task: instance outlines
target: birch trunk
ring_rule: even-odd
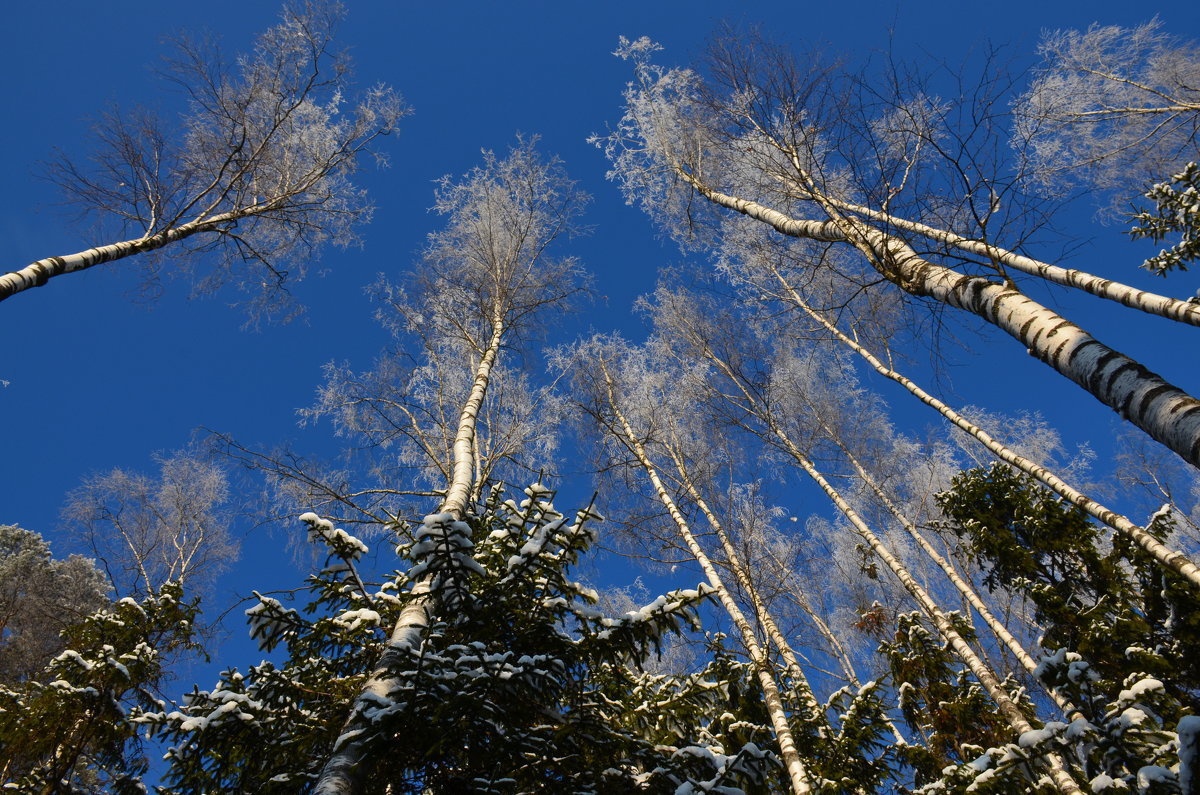
[[[993,262],[1046,280],[1059,285],[1074,288],[1137,310],[1195,326],[1200,326],[1200,305],[1139,289],[1080,270],[1064,268],[1016,253],[983,241],[964,237],[955,233],[898,217],[894,215],[822,195],[822,202],[840,210],[908,232],[918,234],[931,240],[949,245],[963,252],[983,257]]]
[[[1043,688],[1068,719],[1072,720],[1080,714],[1071,703],[1061,697],[1056,690],[1046,687],[1036,675],[1037,663],[1024,647],[992,612],[973,587],[962,578],[950,562],[940,554],[891,499],[842,442],[829,434],[846,456],[863,482],[876,494],[909,535],[941,570],[994,634]]]
[[[1200,467],[1200,402],[1128,357],[1100,342],[1081,328],[1009,286],[980,277],[963,274],[925,260],[902,241],[855,219],[840,218],[835,221],[796,220],[758,203],[720,193],[690,178],[697,191],[714,203],[768,224],[782,234],[819,241],[849,243],[863,250],[880,273],[913,296],[928,297],[979,316],[1017,339],[1034,355],[1195,466]]]
[[[708,505],[688,475],[682,461],[672,449],[668,451],[680,475],[680,481],[705,516],[727,555],[732,570],[751,601],[756,617],[769,638],[779,651],[793,680],[802,686],[805,700],[815,717],[822,716],[823,710],[814,695],[811,686],[800,665],[794,650],[776,623],[753,581],[745,564],[737,553],[723,525]],[[812,619],[818,630],[830,643],[850,683],[856,690],[861,688],[861,683],[845,650],[826,624],[809,609],[804,611]],[[899,745],[908,744],[892,720],[885,715],[884,720],[889,730]]]
[[[898,372],[885,365],[880,359],[809,306],[794,288],[790,286],[778,271],[773,272],[794,304],[862,357],[880,374],[898,383],[921,401],[937,411],[953,424],[977,440],[1000,459],[1041,482],[1056,493],[1111,528],[1126,535],[1166,567],[1173,570],[1194,584],[1200,587],[1200,568],[1180,552],[1169,548],[1124,516],[1113,511],[1074,488],[1049,470],[1008,448],[944,403]]]
[[[795,744],[778,687],[769,669],[769,662],[755,635],[753,629],[729,593],[708,556],[695,538],[685,518],[663,484],[656,469],[627,419],[618,407],[611,377],[605,364],[601,363],[606,385],[609,406],[620,424],[624,437],[621,441],[634,454],[650,481],[655,492],[674,521],[681,536],[740,633],[754,667],[764,694],[764,700],[795,795],[805,795],[814,791],[807,772]]]
[[[0,276],[0,301],[29,289],[45,285],[51,278],[83,270],[108,262],[155,250],[202,232],[215,231],[225,224],[236,221],[240,214],[227,213],[199,221],[195,221],[170,228],[153,235],[92,248],[72,254],[41,259],[22,268]]]
[[[792,457],[830,498],[864,540],[893,573],[929,618],[957,655],[985,689],[1014,732],[1021,734],[1034,730],[1032,726],[1006,691],[995,674],[955,629],[949,618],[900,562],[862,520],[857,513],[832,486],[782,430],[776,427],[771,429]],[[1057,756],[1052,755],[1045,758],[1049,774],[1059,791],[1067,795],[1083,795],[1082,791]]]
[[[782,633],[761,597],[745,564],[736,550],[723,524],[711,509],[689,475],[685,464],[675,449],[668,447],[667,451],[679,475],[679,481],[704,515],[726,554],[730,569],[749,598],[758,622],[763,628],[767,636],[779,650],[794,681],[802,688],[804,700],[815,718],[822,714],[821,708],[790,644]]]
[[[314,790],[315,795],[355,795],[364,789],[358,772],[366,750],[361,738],[370,720],[365,711],[390,700],[394,679],[392,674],[420,644],[425,630],[432,619],[430,581],[426,579],[414,584],[409,602],[402,611],[376,668],[369,677],[355,703]],[[453,463],[450,481],[439,513],[449,513],[459,520],[466,513],[475,472],[475,439],[478,414],[482,406],[503,338],[504,324],[499,316],[492,319],[492,337],[477,366],[471,391],[462,409],[453,447]]]
[[[820,634],[830,646],[847,682],[856,689],[861,689],[862,685],[852,660],[842,643],[826,622],[816,612],[801,593],[794,589],[790,589],[789,596],[792,600],[812,622]],[[897,745],[903,746],[909,743],[890,717],[885,716],[885,721]],[[784,565],[772,552],[767,551],[774,563],[783,569]],[[792,658],[795,659],[795,652],[789,648]],[[786,653],[784,661],[789,661]]]
[[[765,425],[767,431],[779,441],[785,451],[826,494],[851,524],[855,531],[884,562],[933,623],[941,635],[984,688],[1012,729],[1020,735],[1034,729],[1002,686],[998,678],[957,631],[950,620],[933,599],[865,523],[853,508],[816,468],[806,455],[733,373],[729,365],[710,351],[707,356],[738,388],[749,403],[749,412]],[[1084,795],[1058,756],[1052,755],[1046,758],[1049,775],[1058,789],[1067,795]]]

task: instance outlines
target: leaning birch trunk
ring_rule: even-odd
[[[950,562],[940,554],[883,490],[846,446],[823,426],[824,430],[843,452],[862,480],[876,495],[918,545],[943,572],[963,597],[979,615],[995,636],[1005,645],[1015,658],[1043,687],[1045,691],[1070,721],[1080,715],[1074,706],[1054,689],[1045,686],[1037,676],[1037,663],[1024,647],[992,612],[973,587],[962,578]]]
[[[885,365],[881,360],[808,305],[799,294],[778,272],[773,271],[794,304],[836,336],[839,340],[860,355],[880,374],[900,384],[919,400],[937,411],[953,424],[981,443],[1000,459],[1039,481],[1059,495],[1111,528],[1126,535],[1166,567],[1172,569],[1195,585],[1200,587],[1200,568],[1180,552],[1169,548],[1124,516],[1113,511],[1074,488],[1049,470],[1008,448],[944,403],[898,372]]]
[[[199,233],[215,231],[225,225],[235,221],[245,213],[225,213],[200,221],[196,221],[169,228],[156,234],[91,248],[72,254],[41,259],[18,270],[6,273],[0,277],[0,301],[29,289],[45,285],[51,278],[87,269],[108,262],[159,249]]]
[[[770,639],[780,651],[790,675],[801,688],[804,701],[815,718],[821,716],[822,710],[791,646],[774,620],[752,579],[745,564],[736,550],[723,524],[711,509],[691,478],[682,459],[674,448],[668,446],[667,451],[679,476],[678,480],[704,515],[725,552],[730,568],[749,599],[754,610],[755,617]]]
[[[825,242],[849,243],[868,253],[872,265],[885,277],[913,296],[926,297],[975,314],[1019,340],[1028,351],[1195,466],[1200,467],[1200,401],[1175,387],[1134,360],[1100,342],[1083,329],[1007,285],[983,277],[963,274],[923,259],[903,241],[867,225],[864,221],[842,217],[827,221],[797,220],[757,203],[714,191],[693,178],[689,180],[707,200],[765,223],[785,235]]]
[[[423,579],[414,584],[409,602],[401,612],[377,666],[368,679],[354,705],[314,790],[315,795],[356,795],[364,790],[359,768],[363,761],[365,749],[362,739],[364,724],[370,723],[364,711],[390,698],[393,671],[420,645],[423,634],[432,618],[432,609],[429,579]],[[501,318],[493,318],[491,339],[477,366],[472,389],[462,409],[453,447],[453,462],[450,482],[439,513],[448,513],[461,520],[469,504],[475,468],[474,457],[477,418],[483,402],[502,341],[504,326]]]
[[[674,521],[681,536],[740,633],[764,694],[764,700],[795,795],[805,795],[814,791],[795,744],[778,687],[769,669],[769,662],[754,633],[753,629],[721,580],[714,566],[692,533],[685,518],[663,484],[645,449],[617,404],[612,381],[605,364],[601,362],[607,390],[609,406],[620,424],[625,437],[621,441],[635,456],[647,475],[658,497]]]
[[[802,593],[791,589],[788,596],[808,618],[833,651],[833,655],[851,687],[862,690],[863,682],[858,677],[858,671],[854,670],[854,662],[829,625],[812,607]],[[907,746],[908,742],[891,717],[884,716],[884,720],[897,746]],[[784,654],[785,663],[795,662],[798,668],[799,663],[792,648],[788,647],[786,652],[781,648],[780,653]],[[785,566],[773,552],[768,551],[771,560],[781,568]],[[791,653],[791,659],[787,658]]]
[[[1077,289],[1140,311],[1195,326],[1200,326],[1200,305],[1139,289],[1080,270],[1064,268],[1013,252],[995,245],[909,220],[887,213],[822,195],[822,203],[842,211],[874,221],[899,230],[913,233],[1027,274],[1039,277],[1058,285]]]
[[[755,616],[763,627],[767,635],[779,651],[793,680],[802,686],[805,701],[815,717],[821,717],[823,712],[813,693],[811,686],[799,663],[796,653],[776,623],[748,572],[745,564],[737,553],[723,525],[704,499],[689,476],[683,462],[674,450],[668,449],[669,454],[680,476],[680,482],[705,516],[727,555],[730,566],[742,587],[746,592],[755,611]],[[850,684],[857,689],[861,689],[861,684],[844,649],[825,623],[810,610],[804,610],[814,622],[820,633],[830,641]],[[908,743],[890,718],[884,714],[884,720],[897,743],[904,746]]]
[[[998,678],[957,631],[947,615],[857,514],[786,434],[772,424],[770,430],[783,444],[788,453],[822,489],[876,554],[891,570],[929,618],[957,655],[985,689],[1012,729],[1019,735],[1034,730],[1032,726],[1003,687]],[[1059,757],[1052,754],[1045,758],[1050,777],[1059,791],[1068,795],[1083,795],[1082,790],[1070,775]]]
[[[826,494],[855,530],[892,571],[957,655],[982,685],[1014,731],[1020,734],[1034,730],[1000,683],[998,678],[954,628],[947,615],[865,523],[853,508],[815,467],[806,455],[739,379],[735,377],[729,365],[710,351],[706,356],[735,384],[751,406],[749,412],[766,426],[766,432],[778,440],[784,450]],[[1051,778],[1059,790],[1067,795],[1084,795],[1057,755],[1051,755],[1045,759]]]

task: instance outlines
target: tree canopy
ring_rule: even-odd
[[[71,244],[51,236],[0,281],[0,322],[25,324],[1,387],[62,422],[7,424],[16,470],[0,510],[42,500],[61,517],[54,548],[95,556],[54,559],[43,535],[0,524],[0,777],[15,792],[610,793],[986,793],[1191,795],[1200,783],[1200,405],[1193,347],[1200,308],[1183,280],[1195,253],[1199,48],[1158,18],[1129,28],[1071,17],[1016,53],[983,43],[951,67],[899,38],[880,54],[813,48],[782,27],[715,27],[699,55],[674,45],[669,27],[572,54],[590,66],[512,70],[530,54],[495,20],[488,37],[435,39],[414,10],[364,10],[412,18],[413,29],[366,31],[336,2],[291,3],[233,58],[203,35],[177,36],[150,86],[177,90],[161,107],[134,110],[124,99],[98,117],[89,150],[63,140],[48,175],[96,223]],[[236,283],[252,318],[293,319],[302,304],[310,321],[226,339],[226,308],[185,302],[162,280],[161,313],[113,312],[113,285],[135,265],[191,278],[189,297]],[[483,39],[512,51],[456,89],[443,88]],[[403,87],[436,132],[381,145],[408,111],[388,84]],[[87,361],[110,371],[71,381],[72,411],[57,411],[51,374]],[[164,453],[158,416],[186,417],[188,446]],[[550,110],[575,136],[559,157],[561,134],[528,130]],[[137,347],[111,343],[113,318],[137,325]],[[82,305],[93,330],[72,337],[57,328]],[[368,89],[355,89],[344,44],[353,46]],[[357,168],[369,154],[401,165],[387,174]],[[500,139],[485,109],[511,104]],[[591,127],[565,122],[582,98]],[[60,450],[77,413],[91,421]],[[250,7],[228,25],[249,36]],[[144,428],[121,411],[146,405]]]

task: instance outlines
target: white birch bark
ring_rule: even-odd
[[[807,771],[796,747],[778,687],[771,673],[768,659],[747,619],[729,593],[712,563],[694,536],[686,519],[666,489],[655,467],[633,429],[617,404],[613,383],[605,363],[600,361],[605,381],[609,407],[620,424],[623,435],[621,442],[634,454],[647,476],[660,500],[675,523],[681,537],[696,560],[738,630],[755,669],[784,763],[789,775],[792,791],[796,795],[804,795],[814,791]]]
[[[1200,468],[1200,402],[1126,356],[1100,342],[1078,326],[1010,287],[978,276],[968,276],[923,259],[903,241],[856,220],[843,217],[830,221],[796,220],[758,203],[714,191],[693,178],[685,177],[700,193],[714,203],[771,225],[782,234],[821,241],[850,243],[863,250],[880,273],[912,295],[931,298],[978,315],[1023,343],[1029,352],[1079,385],[1192,464]]]
[[[158,249],[202,232],[214,231],[238,218],[239,214],[227,213],[200,221],[196,221],[169,228],[154,235],[91,248],[71,254],[41,259],[18,270],[6,273],[0,277],[0,302],[24,290],[45,285],[51,278],[87,269],[105,263]]]
[[[755,618],[781,653],[790,675],[801,688],[806,703],[814,717],[820,716],[822,710],[791,646],[779,628],[762,598],[744,562],[736,550],[723,524],[711,509],[690,476],[685,463],[673,447],[667,445],[667,452],[673,463],[678,474],[678,481],[703,513],[726,555],[731,570],[748,597],[754,610]]]
[[[779,651],[793,680],[802,686],[805,701],[815,717],[821,716],[822,709],[791,645],[779,628],[756,587],[745,563],[737,553],[724,526],[709,506],[688,475],[685,464],[674,450],[668,448],[668,452],[680,476],[679,480],[706,518],[726,553],[730,567],[750,600],[757,619],[769,638]],[[812,610],[805,608],[805,613],[831,645],[850,683],[856,690],[861,688],[861,683],[845,650],[826,624]],[[907,742],[890,717],[884,715],[884,721],[897,743],[904,746]]]
[[[978,614],[993,633],[1043,688],[1068,719],[1072,720],[1079,714],[1075,707],[1052,688],[1047,687],[1036,675],[1037,663],[1024,647],[992,612],[974,588],[962,578],[952,564],[943,556],[936,549],[897,506],[845,445],[825,428],[826,432],[841,449],[861,479],[877,496],[915,542],[944,573],[956,589]]]
[[[785,451],[826,494],[851,524],[855,531],[895,575],[960,659],[983,686],[1012,729],[1020,735],[1034,729],[1002,686],[998,678],[955,629],[949,618],[936,602],[865,523],[854,509],[816,468],[804,452],[778,424],[773,416],[734,375],[729,365],[710,351],[707,356],[738,388],[750,405],[739,408],[747,409],[766,426],[766,430],[779,441]],[[1059,790],[1068,795],[1083,795],[1057,755],[1051,755],[1045,759],[1049,775]]]
[[[1111,528],[1126,535],[1164,565],[1200,587],[1200,568],[1179,551],[1172,550],[1126,517],[1113,511],[1074,488],[1046,468],[1022,456],[996,440],[980,428],[906,377],[889,367],[867,349],[809,306],[776,270],[775,275],[794,304],[836,336],[839,340],[860,355],[880,374],[900,384],[919,400],[937,411],[953,424],[977,440],[1000,459],[1038,480],[1059,495]]]
[[[865,523],[849,503],[839,494],[784,432],[772,423],[771,431],[780,441],[791,456],[830,498],[872,550],[892,571],[962,661],[985,689],[1014,732],[1021,734],[1034,730],[1032,726],[1006,691],[995,674],[955,629],[949,618],[933,599]],[[1066,795],[1084,795],[1079,786],[1069,774],[1058,756],[1050,755],[1045,758],[1048,773],[1058,789]]]
[[[359,771],[366,750],[361,740],[365,727],[371,721],[364,712],[372,707],[389,701],[395,680],[392,674],[419,645],[432,617],[430,581],[426,578],[414,584],[409,602],[401,612],[375,670],[370,675],[355,703],[314,790],[315,795],[353,795],[363,790]],[[459,520],[467,512],[475,471],[475,440],[477,420],[503,339],[504,323],[500,317],[493,317],[492,336],[476,370],[471,392],[463,406],[453,447],[453,467],[445,498],[438,513],[449,513]]]
[[[986,242],[961,236],[955,233],[898,217],[894,215],[822,195],[822,202],[842,211],[885,224],[896,229],[913,233],[1027,274],[1039,277],[1058,285],[1074,288],[1137,310],[1195,326],[1200,326],[1200,305],[1143,290],[1080,270],[1065,268],[1019,254]]]
[[[686,177],[702,195],[714,203],[766,223],[784,235],[821,241],[850,243],[864,251],[877,271],[912,295],[928,297],[979,316],[1016,338],[1034,355],[1195,466],[1200,467],[1200,402],[1128,357],[1100,342],[1080,327],[1010,287],[981,277],[962,274],[923,259],[901,240],[854,219],[819,221],[794,219],[761,204],[714,191],[693,178]]]

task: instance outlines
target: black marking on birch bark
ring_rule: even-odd
[[[1042,314],[1048,310],[1040,307],[1035,312],[1033,317],[1022,330],[1023,334],[1022,339],[1030,348],[1037,349],[1043,347],[1048,349],[1050,345],[1049,338],[1055,335],[1062,327],[1075,325],[1071,322],[1061,318],[1059,323],[1049,329],[1045,329]],[[1053,350],[1053,359],[1058,357],[1064,345],[1069,344],[1071,340],[1067,337],[1061,340],[1057,349]],[[1026,337],[1027,329],[1030,324],[1036,324],[1037,329],[1030,339]]]
[[[1126,358],[1114,351],[1109,351],[1101,356],[1097,362],[1089,379],[1089,386],[1097,390],[1103,390],[1106,394],[1113,389],[1116,382],[1120,377],[1130,370],[1134,370],[1139,377],[1142,373],[1136,371],[1135,363],[1129,360],[1121,361],[1110,369],[1109,365],[1114,361]]]
[[[1058,371],[1077,383],[1081,383],[1078,377],[1071,374],[1072,360],[1077,355],[1079,350],[1086,347],[1090,344],[1101,344],[1090,337],[1073,351],[1065,364],[1058,364],[1062,357],[1064,350],[1072,345],[1072,340],[1068,337],[1064,337],[1054,348],[1046,347],[1044,352],[1039,352],[1036,356]]]
[[[1157,385],[1145,391],[1137,400],[1137,406],[1136,408],[1137,416],[1143,416],[1150,406],[1161,396],[1175,390],[1172,386],[1166,382],[1162,382]]]
[[[1045,336],[1048,338],[1057,334],[1058,331],[1066,327],[1078,327],[1071,321],[1063,318],[1048,331]]]
[[[1189,397],[1189,400],[1180,402],[1170,408],[1169,413],[1173,415],[1179,412],[1183,412],[1182,416],[1173,418],[1176,422],[1184,422],[1188,420],[1191,415],[1200,411],[1200,401]]]
[[[51,269],[46,266],[43,262],[38,262],[34,268],[35,278],[33,287],[40,287],[47,284],[51,276]],[[48,258],[57,270],[65,270],[65,262],[61,257],[55,256]]]
[[[1035,317],[1028,319],[1020,328],[1018,333],[1021,340],[1026,342],[1028,348],[1033,348],[1037,346],[1030,344],[1037,341],[1037,336],[1035,335],[1033,339],[1030,339],[1029,334],[1029,329],[1034,325],[1038,323],[1038,319],[1035,315]]]
[[[991,322],[995,323],[998,313],[998,303],[1003,296],[998,296],[989,302],[983,298],[984,291],[995,285],[987,280],[979,277],[959,276],[950,288],[949,294],[957,299],[957,306],[980,315]]]
[[[1195,415],[1200,414],[1200,400],[1188,399],[1185,405],[1175,405],[1167,412],[1172,415],[1181,412],[1180,416],[1172,418],[1175,424],[1183,426],[1189,424]],[[1190,456],[1189,461],[1195,465],[1200,466],[1200,433],[1196,433],[1189,449]]]

